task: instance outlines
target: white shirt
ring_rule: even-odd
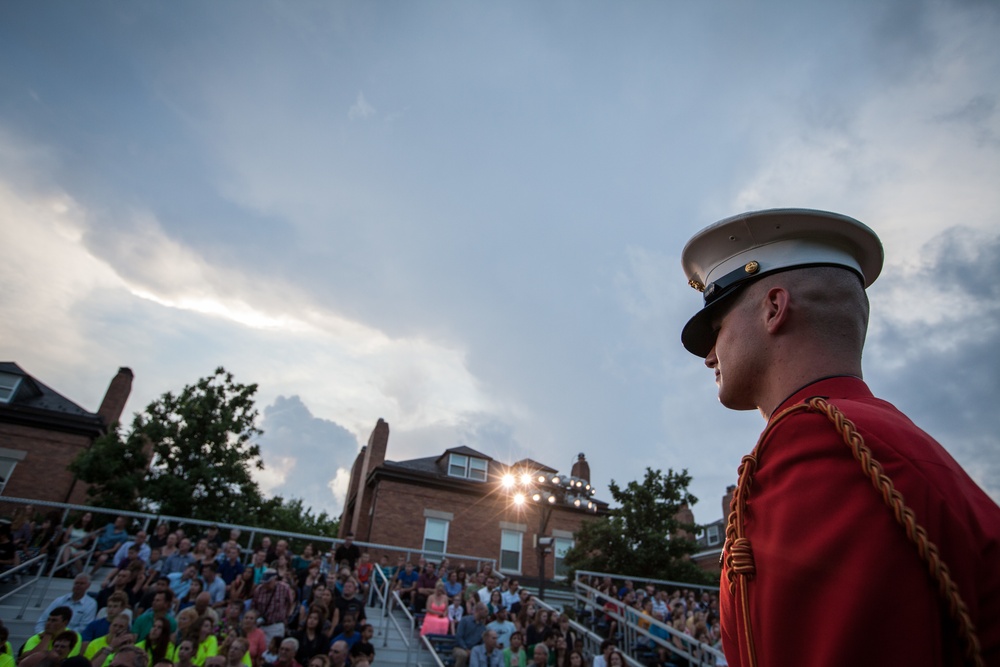
[[[81,633],[96,617],[97,609],[97,604],[95,599],[86,594],[79,600],[73,600],[71,592],[55,599],[46,609],[39,618],[35,626],[36,634],[44,631],[46,621],[53,610],[61,606],[69,607],[73,613],[67,628]]]

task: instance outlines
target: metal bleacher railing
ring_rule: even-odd
[[[71,512],[92,512],[95,517],[94,525],[102,527],[117,516],[126,516],[148,533],[150,528],[164,522],[183,527],[206,527],[215,525],[222,529],[240,529],[241,553],[245,559],[251,556],[261,536],[330,545],[331,549],[342,543],[342,539],[325,535],[303,534],[245,525],[215,522],[161,514],[123,511],[111,508],[71,504],[12,497],[0,497],[0,515],[8,514],[7,505],[33,505],[36,509],[61,510],[61,522],[64,526]],[[62,562],[65,549],[78,544],[68,543],[61,545],[51,564],[45,555],[40,555],[2,573],[3,579],[17,584],[12,588],[5,587],[0,597],[0,603],[20,592],[26,592],[25,599],[17,618],[22,619],[31,600],[38,609],[47,598],[51,580],[76,563],[84,560],[84,572],[90,564],[94,547]],[[407,560],[422,556],[430,560],[446,558],[453,562],[473,563],[477,567],[484,562],[496,566],[495,559],[460,554],[442,553],[375,543],[354,541],[360,549],[374,554],[401,555]],[[378,586],[371,586],[371,595],[376,596],[383,611],[383,618],[390,618],[387,602],[391,595],[390,582],[376,563],[375,569]],[[387,635],[389,625],[394,625],[396,632],[407,647],[407,665],[413,646],[414,618],[410,614],[408,631],[404,632],[397,619],[393,619],[383,629],[383,635]]]
[[[652,584],[659,589],[694,590],[718,592],[716,588],[687,583],[636,577],[624,577],[620,574],[577,571],[573,582],[574,600],[578,620],[572,624],[574,628],[585,633],[585,642],[590,655],[600,654],[599,646],[613,629],[615,639],[627,662],[634,667],[641,667],[653,661],[659,663],[657,648],[666,649],[666,656],[684,660],[691,666],[706,667],[726,664],[723,652],[654,618],[612,600],[588,583],[594,580],[608,577],[619,581],[627,579],[639,584]]]

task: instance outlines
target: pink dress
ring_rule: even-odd
[[[432,604],[428,603],[428,612],[432,611],[443,615],[439,616],[431,613],[426,613],[421,629],[421,635],[435,634],[444,635],[449,634],[450,624],[446,614],[447,602],[440,605]]]

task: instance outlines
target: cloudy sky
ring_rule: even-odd
[[[720,498],[763,425],[759,414],[727,412],[716,400],[712,374],[679,346],[679,328],[700,303],[679,269],[679,251],[692,232],[743,210],[781,206],[824,208],[855,216],[882,235],[888,264],[871,292],[874,313],[865,364],[868,383],[940,439],[995,500],[1000,494],[1000,146],[1000,5],[988,1],[707,2],[31,2],[0,3],[0,355],[92,411],[120,365],[136,373],[128,414],[224,365],[242,382],[259,384],[267,491],[302,497],[317,509],[339,512],[351,460],[380,417],[390,422],[389,459],[403,460],[466,444],[505,462],[529,456],[566,471],[583,451],[604,499],[608,482],[636,480],[646,466],[690,470],[699,522],[721,517]]]

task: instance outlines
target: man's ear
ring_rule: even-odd
[[[764,303],[764,321],[766,329],[770,334],[778,333],[787,322],[790,312],[790,295],[786,288],[776,286],[771,288],[767,291]]]

